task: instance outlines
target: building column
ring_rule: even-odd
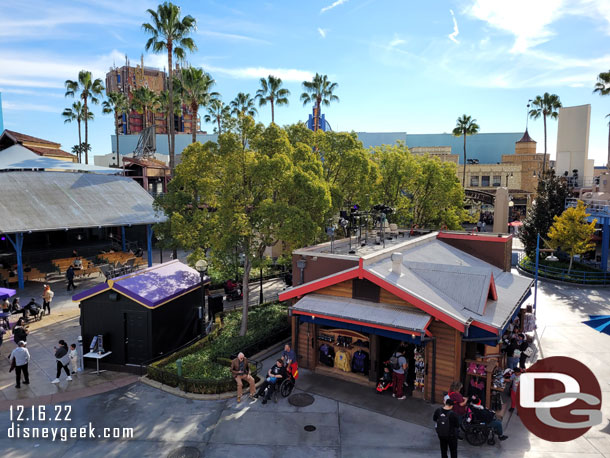
[[[601,269],[606,272],[608,268],[608,253],[610,242],[610,218],[606,216],[603,220],[602,232],[601,265]]]
[[[123,226],[121,226],[121,231],[122,247],[122,251],[124,252],[128,251],[126,249],[126,240],[125,227]]]
[[[23,237],[23,233],[15,233],[15,239],[13,240],[10,235],[6,234],[6,236],[9,241],[13,246],[16,252],[17,263],[18,283],[18,288],[23,290],[24,286],[24,279],[23,270],[22,255]]]
[[[152,225],[148,224],[147,226],[146,224],[147,240],[147,251],[148,263],[148,267],[152,267],[152,235],[153,237]]]

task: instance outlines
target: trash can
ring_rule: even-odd
[[[219,293],[208,296],[208,307],[209,321],[213,322],[217,313],[221,313],[223,310],[223,299],[224,295]]]

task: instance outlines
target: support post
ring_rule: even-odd
[[[122,251],[124,252],[128,251],[126,249],[126,235],[125,227],[123,226],[121,226],[121,233],[122,247]]]
[[[534,316],[536,316],[537,306],[537,286],[538,282],[539,262],[540,238],[540,234],[537,234],[536,252],[535,273],[535,284],[534,289],[535,287],[534,296],[534,303],[533,307],[534,311]]]
[[[610,242],[610,218],[606,217],[604,220],[602,230],[601,267],[600,265],[602,271],[606,272],[608,268],[608,253]]]
[[[150,224],[146,225],[147,239],[147,251],[148,263],[148,267],[152,267],[152,236],[153,234],[152,227]]]
[[[24,281],[23,268],[22,255],[23,237],[23,233],[15,233],[15,239],[13,240],[10,235],[6,234],[7,238],[12,245],[16,252],[17,263],[18,285],[19,290],[24,288]]]

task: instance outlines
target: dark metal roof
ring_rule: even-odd
[[[522,143],[531,142],[536,143],[529,135],[527,128],[522,138],[518,141],[515,143]]]
[[[165,216],[156,212],[153,208],[153,198],[135,181],[127,177],[82,173],[18,171],[2,173],[0,183],[0,232],[7,233],[38,231],[48,231],[79,228],[153,224],[165,220]]]

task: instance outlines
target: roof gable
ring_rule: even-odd
[[[50,141],[28,135],[17,132],[11,130],[5,129],[2,136],[6,135],[15,142],[18,143],[30,142],[34,143],[45,144],[50,147],[54,147],[58,148],[60,147],[60,143]]]

